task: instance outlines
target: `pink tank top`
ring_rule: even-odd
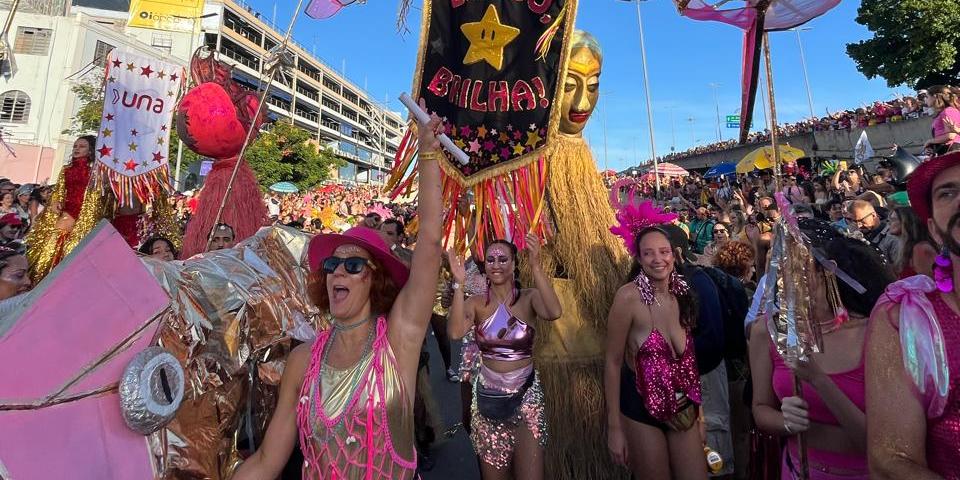
[[[644,401],[644,405],[651,416],[663,422],[667,421],[679,412],[681,406],[676,394],[682,394],[698,405],[701,403],[700,379],[696,363],[695,350],[692,334],[687,333],[684,350],[679,358],[675,357],[672,347],[667,339],[657,329],[653,329],[650,334],[639,347],[636,356],[636,389]]]
[[[808,449],[811,463],[811,479],[826,478],[820,475],[825,472],[841,473],[852,479],[869,479],[866,453],[845,453],[824,451],[811,447]],[[865,359],[861,350],[861,359],[856,367],[848,371],[828,375],[846,397],[850,399],[859,410],[865,412]],[[771,343],[769,352],[774,366],[772,382],[774,391],[780,400],[794,395],[794,383],[793,374]],[[812,385],[804,382],[802,395],[808,406],[808,413],[810,421],[822,424],[839,426],[839,423]],[[798,448],[796,435],[788,438],[788,452],[796,466]]]
[[[479,325],[475,327],[475,340],[483,357],[494,360],[513,361],[528,359],[532,357],[535,333],[535,328],[514,317],[502,302],[492,315]]]
[[[864,359],[861,352],[861,359],[857,367],[845,372],[831,374],[827,375],[837,386],[861,411],[865,411],[865,370]],[[793,388],[794,384],[793,373],[780,356],[771,341],[770,348],[770,355],[774,365],[773,376],[773,387],[778,399],[794,396]],[[803,383],[803,398],[808,404],[809,419],[813,422],[830,425],[839,425],[839,423],[811,385]]]
[[[926,444],[928,465],[930,469],[947,479],[954,480],[960,479],[960,317],[946,303],[938,292],[927,294],[933,306],[942,331],[950,374],[949,392],[946,406],[941,417],[927,420],[927,435]]]

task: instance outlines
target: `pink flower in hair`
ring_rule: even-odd
[[[620,236],[623,240],[627,249],[632,255],[636,256],[635,243],[635,237],[643,228],[671,223],[678,217],[674,213],[665,213],[651,201],[646,200],[636,205],[632,204],[623,204],[616,214],[619,225],[610,228],[611,233]]]

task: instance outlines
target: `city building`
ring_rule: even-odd
[[[44,182],[54,180],[69,152],[73,137],[64,133],[79,105],[70,87],[92,77],[111,48],[123,46],[185,66],[193,51],[202,44],[214,51],[219,59],[234,66],[234,79],[245,87],[262,91],[266,86],[265,59],[282,40],[281,31],[247,5],[229,0],[207,0],[201,16],[192,20],[195,27],[192,33],[127,27],[129,0],[74,0],[66,15],[43,14],[20,5],[8,36],[13,47],[16,70],[10,75],[0,75],[0,128],[11,151],[0,146],[0,174],[20,182]],[[303,46],[292,41],[293,65],[284,76],[275,79],[267,97],[267,115],[272,119],[286,118],[316,135],[318,144],[329,148],[345,162],[333,176],[341,181],[382,184],[405,128],[403,118],[307,51]],[[0,2],[0,18],[9,15],[9,3]],[[0,64],[0,74],[4,73],[5,64]],[[183,171],[181,179],[191,174]]]

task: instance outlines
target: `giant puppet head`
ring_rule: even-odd
[[[562,115],[559,126],[561,132],[567,135],[580,136],[599,99],[599,80],[602,64],[602,53],[599,43],[591,34],[581,30],[576,30],[573,34],[571,40],[571,51],[567,75],[564,82],[564,94],[561,106]]]
[[[191,75],[196,85],[182,99],[176,112],[177,130],[181,139],[192,150],[200,155],[214,159],[213,167],[206,179],[196,214],[188,225],[184,236],[183,251],[184,259],[205,251],[214,225],[224,223],[233,227],[237,242],[247,238],[268,223],[267,210],[260,193],[256,175],[245,161],[239,158],[248,133],[252,130],[249,143],[255,139],[264,117],[257,115],[259,99],[255,92],[248,92],[233,80],[231,67],[217,61],[207,49],[197,49],[191,61]]]
[[[176,113],[177,131],[181,140],[192,150],[202,156],[217,159],[235,158],[239,154],[251,124],[256,124],[254,135],[262,122],[262,117],[255,118],[258,106],[258,98],[256,94],[246,91],[232,80],[230,67],[215,60],[213,55],[199,48],[191,60],[191,75],[195,85],[181,100]]]

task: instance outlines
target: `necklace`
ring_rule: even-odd
[[[311,418],[316,419],[313,430],[313,436],[320,444],[325,444],[342,432],[346,433],[346,420],[353,416],[349,409],[354,406],[361,392],[358,381],[353,385],[350,397],[333,424],[322,422],[317,413],[318,403],[322,403],[322,396],[321,387],[324,368],[328,368],[327,359],[336,337],[340,329],[334,328],[322,351],[320,371],[315,385],[310,403],[311,411]],[[364,348],[356,365],[360,364],[371,353],[376,327],[375,325],[368,334]],[[344,329],[352,329],[367,322],[369,318],[346,327]],[[347,444],[352,443],[357,440],[352,435],[347,438]],[[331,420],[325,414],[323,419]],[[320,428],[320,423],[324,423],[324,428]],[[322,429],[323,433],[319,433]]]
[[[334,328],[334,333],[337,331],[347,331],[352,330],[364,324],[370,320],[370,317],[365,318],[352,324],[344,324],[337,321],[331,317],[331,322]]]

